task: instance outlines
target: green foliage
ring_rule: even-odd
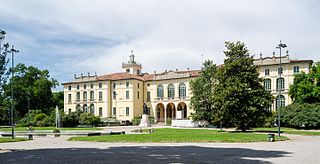
[[[76,111],[78,112],[73,112],[69,114],[64,115],[62,118],[62,126],[65,127],[75,127],[79,125],[80,120],[80,116],[82,112],[80,111]]]
[[[141,118],[142,117],[134,117],[131,122],[132,122],[132,125],[137,126],[140,124]]]
[[[320,103],[312,104],[303,103],[305,104],[296,103],[287,106],[281,109],[281,123],[283,126],[297,128],[320,128]]]
[[[205,120],[226,125],[235,123],[240,129],[245,130],[246,127],[263,125],[266,119],[271,113],[265,110],[271,105],[273,98],[269,91],[266,91],[264,87],[261,85],[262,79],[259,78],[259,74],[256,67],[253,63],[253,57],[249,55],[249,52],[244,43],[238,42],[236,43],[226,42],[226,46],[227,50],[224,52],[227,58],[224,61],[224,65],[218,68],[214,65],[212,61],[205,61],[199,77],[191,82],[191,88],[193,95],[191,99],[191,106],[196,112],[192,114],[193,120]]]
[[[155,124],[155,118],[151,116],[148,117],[150,124]]]
[[[203,66],[200,73],[201,76],[195,79],[191,80],[190,85],[191,91],[193,95],[191,98],[191,102],[190,103],[191,107],[195,112],[191,114],[191,116],[194,121],[205,120],[209,121],[213,120],[213,116],[212,114],[214,110],[213,99],[212,101],[213,95],[212,95],[214,84],[216,84],[216,76],[217,68],[215,64],[214,65],[212,60],[206,60],[203,64]]]
[[[266,110],[271,103],[273,98],[269,91],[264,90],[266,89],[261,85],[262,79],[259,78],[259,74],[257,70],[257,66],[253,65],[253,57],[249,55],[249,52],[244,43],[238,42],[236,43],[226,42],[226,46],[227,50],[224,52],[227,58],[224,61],[224,65],[220,68],[219,72],[218,81],[220,82],[215,85],[214,98],[215,106],[218,110],[222,110],[221,114],[225,119],[229,119],[236,124],[238,128],[242,129],[244,131],[247,127],[258,126],[264,124],[266,116],[272,114]]]
[[[43,114],[41,110],[30,110],[22,119],[18,121],[18,126],[35,126],[40,127],[51,126],[55,126],[55,112],[52,108],[50,115],[48,115],[44,113]],[[63,112],[60,112],[60,115],[64,116]]]
[[[294,101],[294,102],[301,103],[320,103],[320,63],[316,63],[315,65],[311,67],[309,75],[303,72],[295,75],[294,82],[290,87],[289,94]]]
[[[48,70],[39,70],[38,68],[31,66],[28,67],[23,64],[18,64],[13,70],[9,70],[15,72],[15,76],[13,80],[14,81],[13,86],[14,90],[15,106],[18,118],[24,117],[27,113],[29,109],[41,109],[43,113],[48,114],[50,113],[50,108],[53,107],[52,96],[51,88],[57,85],[57,81],[53,79],[49,79],[50,77]],[[4,86],[4,92],[6,97],[10,97],[11,93],[11,89],[12,79],[10,79],[9,83]]]
[[[89,125],[96,126],[100,123],[101,123],[100,117],[95,116],[91,113],[81,113],[79,119],[80,125]]]

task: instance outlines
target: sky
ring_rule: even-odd
[[[136,61],[142,64],[143,68],[142,72],[150,73],[171,70],[201,69],[202,62],[206,59],[211,59],[217,64],[221,64],[225,58],[224,51],[226,41],[234,42],[239,41],[244,42],[252,55],[258,58],[261,52],[263,57],[272,56],[273,51],[279,56],[279,50],[275,48],[281,39],[286,45],[291,59],[310,59],[316,61],[320,60],[320,2],[313,0],[244,0],[238,1],[232,0],[84,0],[0,0],[0,29],[7,32],[5,41],[15,46],[20,52],[15,55],[15,62],[30,65],[49,70],[51,77],[56,79],[60,82],[68,82],[73,80],[74,74],[96,74],[100,75],[117,72],[121,72],[121,63],[127,61],[132,49],[136,57]]]

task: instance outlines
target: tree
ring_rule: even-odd
[[[41,70],[35,67],[31,66],[27,67],[23,64],[18,64],[14,69],[15,74],[14,78],[13,89],[14,87],[15,108],[17,112],[17,115],[19,118],[24,117],[28,110],[33,109],[37,109],[42,111],[43,113],[48,114],[50,113],[50,109],[53,105],[51,88],[57,85],[57,81],[54,79],[50,79],[49,71],[45,70]],[[11,91],[12,78],[10,78],[9,83],[4,86],[5,97],[10,97]],[[8,70],[11,71],[13,70]]]
[[[7,77],[6,71],[6,67],[8,62],[7,58],[7,54],[10,53],[9,47],[9,43],[7,43],[3,44],[5,37],[6,32],[0,29],[0,88],[1,94],[3,91],[3,86],[5,83],[8,76]]]
[[[226,47],[228,49],[224,52],[227,58],[224,61],[224,65],[219,69],[218,83],[214,86],[216,87],[213,98],[215,103],[216,112],[221,112],[216,115],[225,119],[229,119],[235,123],[242,131],[245,131],[246,127],[258,125],[263,123],[267,115],[272,114],[267,109],[271,104],[273,98],[269,91],[265,90],[261,83],[262,81],[257,70],[257,66],[253,65],[253,57],[249,56],[249,52],[244,43],[238,42],[236,43],[226,42]]]
[[[291,86],[290,84],[289,94],[294,101],[294,102],[299,103],[320,103],[320,63],[316,63],[315,65],[311,67],[310,72],[309,74],[308,74],[304,72],[295,75],[294,82]]]
[[[215,64],[214,65],[212,60],[206,60],[203,64],[203,66],[201,70],[200,75],[198,78],[191,80],[190,85],[191,90],[193,95],[191,98],[191,100],[190,104],[192,108],[195,112],[192,115],[193,120],[197,121],[201,120],[212,121],[213,119],[213,113],[212,115],[214,108],[212,98],[212,94],[213,88],[215,81],[215,75],[217,71],[217,68]]]

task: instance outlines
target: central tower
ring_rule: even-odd
[[[141,75],[142,65],[136,62],[135,59],[135,55],[133,54],[133,50],[131,50],[131,55],[129,57],[129,61],[124,63],[122,63],[122,71],[125,72],[136,75]]]

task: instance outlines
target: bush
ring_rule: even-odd
[[[69,114],[64,115],[62,118],[62,126],[65,127],[75,127],[79,125],[80,119],[80,114],[83,113],[79,111],[77,112],[73,112]]]
[[[155,124],[155,118],[151,116],[149,117],[148,117],[150,124]]]
[[[100,117],[97,117],[95,116],[91,113],[81,113],[79,119],[80,117],[80,125],[89,125],[96,126],[101,123]]]
[[[140,124],[141,118],[142,117],[134,117],[132,120],[132,125],[137,126]]]
[[[319,103],[311,104],[303,103],[305,104],[295,103],[281,109],[281,123],[283,126],[297,128],[320,128],[320,105]]]

